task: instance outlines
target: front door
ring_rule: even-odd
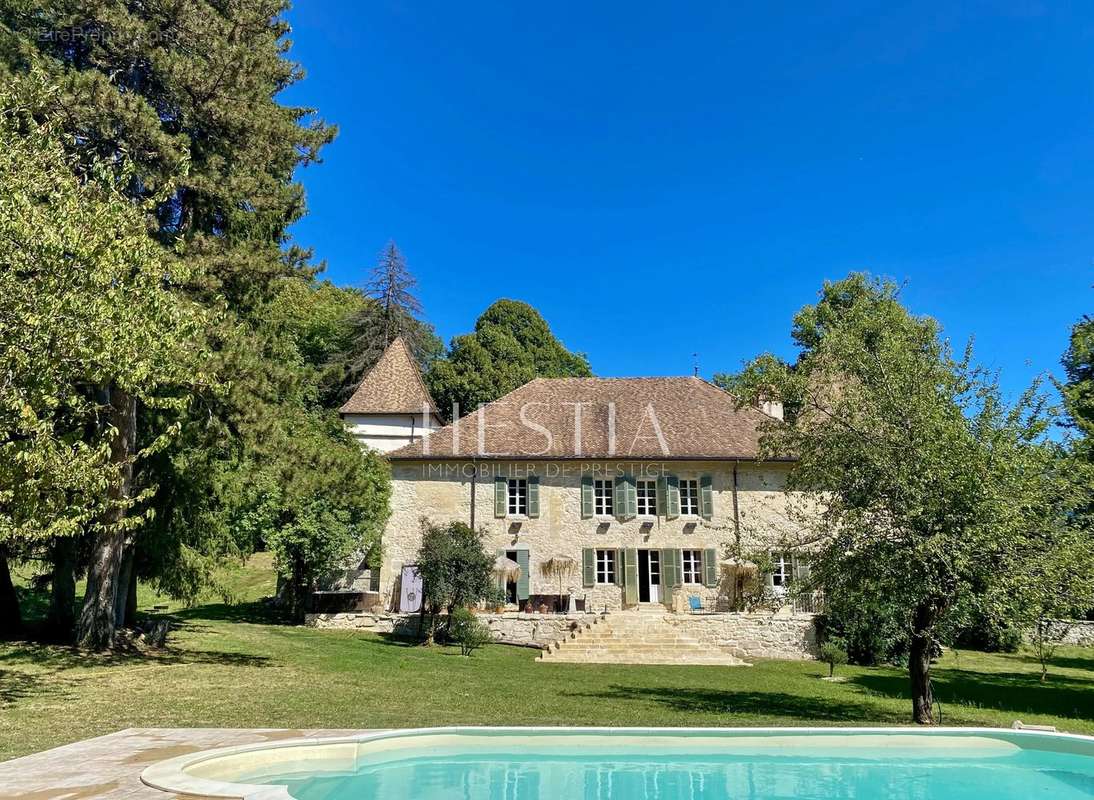
[[[654,603],[658,603],[662,602],[660,587],[661,585],[660,550],[648,550],[649,570],[648,582],[649,586],[649,602]]]
[[[639,603],[661,603],[660,587],[661,583],[660,551],[640,549],[638,553]]]

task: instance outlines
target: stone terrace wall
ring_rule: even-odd
[[[703,615],[664,615],[668,624],[679,625],[687,634],[706,642],[726,648],[734,655],[747,660],[764,658],[796,660],[813,659],[817,654],[816,630],[813,624],[813,614],[716,613]]]
[[[726,648],[739,657],[747,659],[766,658],[799,660],[816,658],[816,636],[812,615],[800,614],[793,615],[762,613],[716,613],[689,615],[664,614],[667,623],[681,627],[685,633],[702,641]],[[591,614],[545,615],[516,613],[483,614],[477,616],[491,628],[498,643],[541,648],[562,638],[570,631],[595,616]],[[306,625],[318,628],[353,629],[411,637],[418,635],[420,617],[416,614],[363,613],[311,614],[306,616]]]
[[[492,630],[497,643],[542,648],[562,638],[571,630],[595,616],[590,614],[546,615],[516,613],[494,614],[483,613],[476,616]],[[305,623],[308,627],[335,629],[353,629],[409,637],[417,637],[421,618],[419,614],[362,613],[306,614]]]

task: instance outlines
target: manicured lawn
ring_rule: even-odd
[[[62,647],[15,643],[0,644],[0,760],[132,726],[317,727],[378,727],[465,724],[570,725],[805,725],[905,724],[909,717],[906,674],[896,669],[840,668],[846,683],[820,681],[827,668],[815,662],[761,662],[746,668],[535,664],[533,650],[492,645],[468,659],[446,647],[428,649],[377,636],[246,621],[266,614],[258,604],[210,604],[172,612],[180,624],[163,654],[93,657]],[[964,651],[948,653],[938,666],[935,681],[946,724],[1008,726],[1015,720],[1051,724],[1072,732],[1094,733],[1094,649],[1061,648],[1047,684],[1038,683],[1038,666],[1030,654],[996,655]],[[258,595],[271,589],[261,570],[252,570],[246,594]]]

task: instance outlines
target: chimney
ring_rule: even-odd
[[[761,395],[757,404],[760,411],[783,422],[784,418],[784,413],[783,404],[781,400],[772,399],[765,395]]]

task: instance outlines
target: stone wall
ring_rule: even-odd
[[[815,658],[817,654],[816,630],[813,624],[813,615],[798,614],[742,613],[700,615],[665,615],[665,620],[684,629],[688,635],[727,649],[734,655],[747,660],[764,658],[798,660]]]
[[[1062,644],[1094,647],[1094,621],[1082,620],[1054,620],[1049,623],[1050,627],[1048,639],[1059,640]],[[1032,640],[1035,634],[1033,630],[1026,634],[1027,640]]]
[[[696,549],[714,548],[720,556],[738,549],[745,553],[775,547],[797,531],[789,518],[785,488],[788,465],[745,462],[661,462],[657,461],[471,462],[470,461],[393,461],[391,514],[382,539],[381,593],[390,609],[397,603],[397,579],[404,565],[414,563],[420,548],[422,517],[440,525],[455,520],[471,522],[474,492],[474,523],[486,531],[486,545],[490,551],[519,549],[530,551],[530,595],[556,595],[559,590],[558,580],[542,574],[542,563],[555,556],[570,556],[580,565],[583,548]],[[671,474],[683,479],[712,476],[713,516],[709,520],[694,516],[617,518],[609,517],[581,518],[581,477],[610,478],[623,473],[647,479]],[[494,476],[523,477],[536,474],[540,483],[540,513],[538,517],[494,517]],[[580,568],[563,582],[562,592],[585,599],[589,610],[617,610],[623,606],[623,588],[609,584],[584,585]],[[720,572],[721,585],[709,587],[697,583],[684,585],[678,591],[700,597],[705,608],[725,610],[731,606],[736,582]],[[734,516],[735,504],[740,538]]]
[[[541,648],[564,637],[568,632],[594,616],[589,614],[547,615],[516,613],[490,614],[483,613],[475,615],[490,628],[497,642],[511,645]],[[307,614],[304,623],[310,627],[329,629],[348,629],[410,637],[417,637],[422,618],[420,614],[363,613]]]
[[[816,638],[812,614],[728,613],[680,615],[666,613],[663,618],[670,624],[678,626],[688,635],[717,646],[727,648],[732,654],[745,659],[767,658],[798,660],[816,658]],[[591,614],[547,615],[515,613],[493,614],[483,613],[476,616],[488,625],[499,643],[541,648],[564,637],[570,631],[595,616]],[[411,637],[418,635],[420,615],[362,613],[310,614],[305,619],[309,627],[362,630]]]

